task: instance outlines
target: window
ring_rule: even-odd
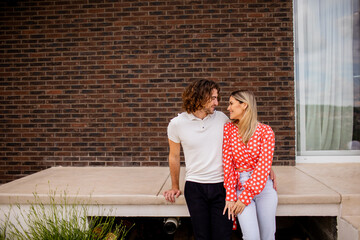
[[[294,0],[295,44],[295,71],[296,91],[297,127],[297,162],[322,161],[360,161],[360,51],[359,0]]]

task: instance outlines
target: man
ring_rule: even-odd
[[[169,154],[169,164],[172,183],[172,189],[164,192],[165,199],[173,203],[181,193],[179,186],[180,158],[180,150],[182,145],[185,159],[186,169],[185,187],[184,192],[186,201],[191,218],[195,237],[195,239],[200,240],[220,239],[225,240],[231,238],[233,221],[223,214],[223,210],[225,205],[225,190],[223,183],[222,151],[223,131],[224,124],[228,121],[228,117],[224,113],[214,110],[218,103],[218,96],[220,89],[217,83],[207,80],[202,79],[191,83],[186,89],[183,94],[183,107],[186,111],[171,120],[168,127],[168,134],[170,151]]]
[[[224,124],[229,120],[225,114],[214,109],[218,104],[220,88],[218,84],[210,80],[201,79],[193,82],[185,89],[182,96],[184,112],[171,120],[168,127],[169,149],[169,165],[172,184],[172,188],[164,192],[164,196],[167,201],[174,202],[176,198],[180,196],[181,192],[179,188],[180,158],[180,150],[182,145],[185,159],[186,171],[184,194],[192,222],[195,238],[197,240],[224,240],[231,239],[233,222],[230,213],[223,213],[225,205],[226,192],[223,183],[222,148]],[[276,188],[276,183],[274,180],[274,188]]]

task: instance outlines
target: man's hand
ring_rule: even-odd
[[[271,167],[270,174],[270,178],[273,182],[273,187],[277,192],[277,182],[276,175]]]
[[[226,201],[226,204],[223,211],[223,215],[227,214],[226,213],[227,210],[228,212],[228,219],[230,220],[234,220],[235,217],[232,212],[232,209],[235,203],[234,201]]]
[[[163,194],[166,200],[170,202],[174,203],[176,198],[177,198],[181,195],[181,191],[178,189],[172,189],[165,191]]]

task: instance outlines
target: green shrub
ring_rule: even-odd
[[[126,236],[132,227],[127,227],[121,222],[116,224],[115,217],[87,217],[88,212],[87,205],[82,203],[72,204],[67,203],[65,195],[63,203],[55,204],[55,195],[50,197],[50,204],[45,205],[35,196],[36,202],[30,205],[29,211],[23,211],[20,205],[16,205],[20,212],[20,216],[16,216],[16,222],[9,221],[10,217],[10,213],[6,217],[6,221],[0,224],[0,240],[60,240],[114,240],[116,239],[123,240]]]

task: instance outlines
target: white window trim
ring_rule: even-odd
[[[296,156],[296,163],[360,163],[360,156]]]

